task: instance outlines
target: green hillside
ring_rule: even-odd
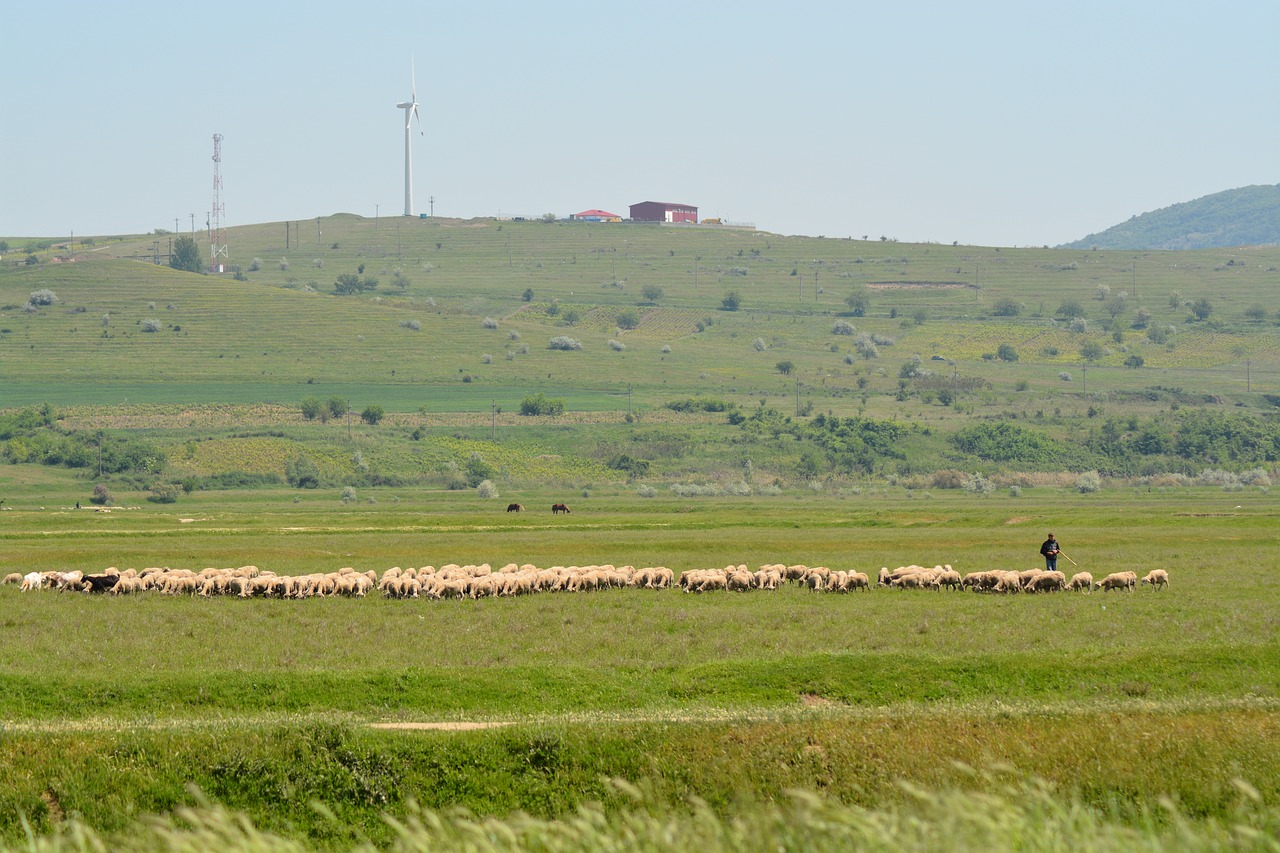
[[[1280,185],[1255,185],[1225,191],[1132,217],[1128,221],[1062,246],[1066,249],[1160,250],[1202,249],[1247,246],[1272,246],[1280,244]]]
[[[383,219],[338,215],[300,223],[275,223],[230,229],[231,271],[216,276],[178,272],[163,264],[172,235],[85,239],[74,244],[12,239],[0,272],[0,410],[49,404],[57,415],[1,437],[7,459],[89,469],[94,431],[149,441],[158,462],[132,480],[180,479],[212,487],[242,473],[284,481],[291,457],[309,453],[326,483],[476,483],[465,467],[473,454],[495,461],[482,470],[499,481],[742,482],[744,465],[784,489],[825,477],[908,477],[925,486],[932,471],[1101,471],[1119,476],[1267,463],[1280,384],[1280,337],[1272,294],[1280,275],[1279,248],[1154,252],[995,248],[793,237],[729,228],[619,224]],[[1209,427],[1186,420],[1200,410],[1260,420],[1247,450],[1219,436],[1213,452],[1190,450]],[[559,417],[525,417],[520,406],[534,393],[564,404]],[[304,419],[300,403],[337,401],[337,417]],[[965,435],[965,429],[1001,421],[1027,423],[999,434]],[[339,296],[339,276],[355,277],[367,290]],[[370,406],[386,415],[376,426],[360,419]],[[908,425],[885,441],[884,423]],[[268,453],[254,443],[265,434],[276,443]]]

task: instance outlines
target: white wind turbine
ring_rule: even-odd
[[[405,201],[404,216],[413,216],[412,171],[411,123],[414,117],[418,118],[419,129],[422,134],[422,126],[416,98],[416,76],[411,63],[412,87],[412,95],[409,101],[396,104],[397,108],[405,110]]]

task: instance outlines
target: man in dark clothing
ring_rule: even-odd
[[[1045,558],[1047,571],[1056,571],[1057,558],[1060,550],[1059,545],[1055,538],[1053,533],[1049,533],[1047,539],[1040,548],[1040,552]]]

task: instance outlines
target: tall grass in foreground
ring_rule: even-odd
[[[791,791],[781,803],[746,804],[732,816],[725,817],[696,800],[685,810],[653,809],[640,789],[616,779],[612,784],[634,804],[614,813],[589,804],[565,819],[547,820],[519,814],[503,818],[479,818],[460,810],[442,812],[413,809],[403,821],[385,817],[395,834],[388,850],[474,851],[639,851],[698,850],[707,853],[751,851],[936,851],[940,850],[1027,851],[1083,850],[1124,853],[1143,851],[1280,851],[1280,810],[1243,782],[1237,782],[1239,801],[1232,818],[1222,821],[1190,821],[1167,798],[1137,826],[1122,824],[1037,780],[1001,782],[989,776],[987,792],[931,791],[903,786],[910,799],[890,808],[869,809],[843,804],[811,792]],[[25,841],[4,850],[47,851],[300,851],[312,849],[306,843],[261,831],[247,818],[199,797],[200,806],[180,809],[172,819],[142,819],[123,835],[105,836],[72,819],[52,835]],[[356,837],[344,849],[360,851],[380,849]]]

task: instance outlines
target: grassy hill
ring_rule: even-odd
[[[61,430],[115,430],[154,442],[169,467],[146,478],[225,475],[229,458],[245,470],[282,476],[288,449],[315,444],[332,482],[449,482],[472,454],[508,459],[491,473],[508,481],[543,477],[542,456],[563,458],[567,480],[607,480],[603,464],[624,456],[652,462],[650,477],[737,480],[746,461],[782,485],[859,472],[913,477],[940,468],[1035,471],[1062,468],[1136,472],[1138,463],[1108,464],[1103,426],[1126,441],[1151,428],[1165,437],[1164,463],[1143,462],[1150,471],[1181,470],[1193,462],[1169,456],[1187,411],[1204,405],[1268,418],[1280,389],[1280,338],[1270,294],[1280,270],[1280,248],[1141,253],[1058,249],[1012,249],[790,237],[738,229],[621,224],[382,219],[338,215],[300,223],[272,223],[230,229],[232,273],[199,276],[161,266],[170,236],[92,238],[73,244],[10,239],[21,251],[0,263],[0,374],[5,408],[52,404]],[[1037,450],[996,457],[965,451],[952,437],[969,424],[1025,419]],[[895,441],[910,453],[830,438],[816,415],[915,424]],[[276,433],[277,449],[259,459],[254,453],[200,454],[190,441],[250,441],[245,428]],[[304,421],[297,405],[306,397],[338,398],[353,410],[327,423]],[[565,402],[566,415],[553,419],[520,416],[521,401],[535,392]],[[357,296],[335,293],[340,274],[378,282]],[[1269,455],[1254,452],[1199,461],[1248,467]],[[729,425],[724,407],[776,415]],[[374,405],[388,414],[377,427],[360,423],[360,413]],[[552,349],[556,337],[571,337],[581,349]],[[502,449],[523,441],[523,462]],[[667,404],[701,401],[676,413]],[[623,481],[636,471],[609,470]],[[446,448],[446,441],[486,442]]]
[[[1061,247],[1065,249],[1172,250],[1274,245],[1280,243],[1280,185],[1255,185],[1225,191],[1132,217],[1128,221]]]

